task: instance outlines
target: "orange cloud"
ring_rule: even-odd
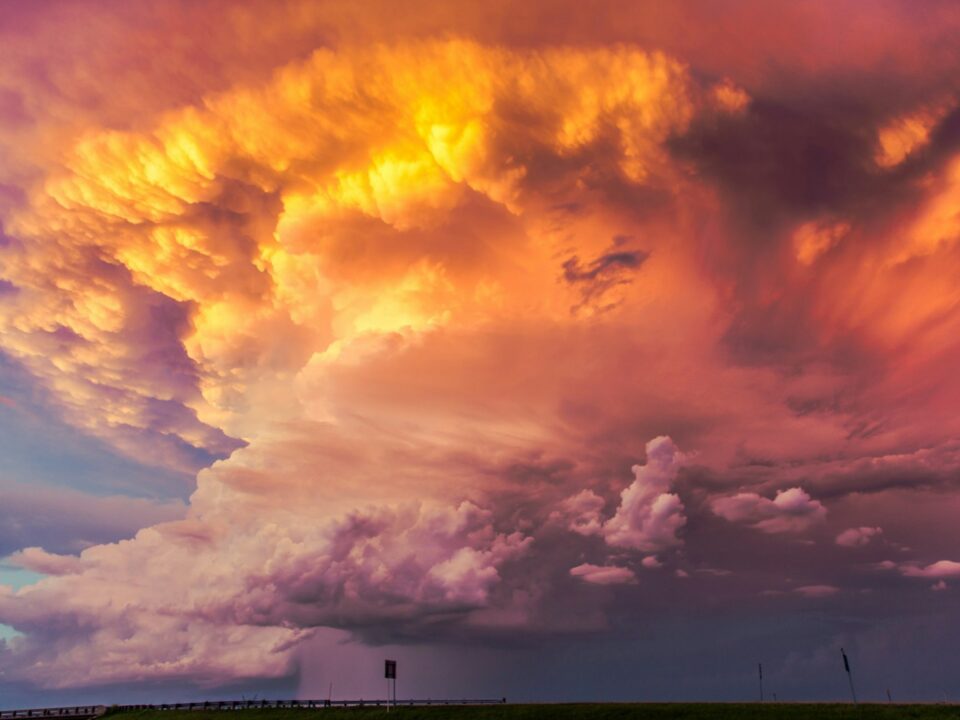
[[[797,42],[780,16],[753,2],[700,10],[712,22],[680,23],[675,9],[597,12],[596,30],[557,26],[542,6],[504,30],[492,8],[435,9],[441,20],[387,13],[360,23],[352,3],[284,3],[276,14],[215,4],[223,27],[192,7],[183,17],[154,3],[87,19],[93,36],[111,39],[75,68],[56,53],[46,77],[32,76],[30,42],[16,41],[0,78],[9,92],[0,139],[13,160],[0,171],[4,294],[0,301],[0,349],[30,371],[71,423],[143,462],[200,472],[186,519],[154,523],[126,542],[90,547],[74,558],[27,547],[12,560],[51,576],[20,590],[0,589],[0,621],[22,631],[4,662],[6,675],[53,687],[174,676],[210,682],[290,673],[296,647],[316,628],[341,627],[362,638],[414,633],[564,632],[573,625],[548,601],[601,584],[637,591],[636,568],[665,565],[703,529],[736,535],[713,515],[760,529],[772,543],[828,522],[827,506],[842,492],[878,490],[922,470],[922,482],[936,485],[955,468],[957,322],[956,157],[939,132],[947,116],[925,114],[931,103],[831,116],[809,85],[822,70],[861,68],[896,27],[892,10],[855,41],[858,52]],[[53,47],[72,11],[60,9],[47,19],[23,15],[38,47]],[[789,77],[805,80],[797,100],[756,55],[790,57]],[[818,28],[829,6],[815,2],[789,12],[800,26]],[[717,572],[692,566],[644,576],[710,582]],[[647,20],[672,53],[642,49],[619,23],[647,39]],[[803,585],[796,592],[827,599],[837,586]],[[911,573],[940,578],[947,571],[908,565]],[[842,526],[869,530],[874,519],[857,517]],[[63,58],[81,57],[71,34]],[[184,38],[168,56],[163,37]]]
[[[679,62],[631,49],[512,51],[457,40],[315,52],[309,60],[280,68],[269,83],[207,96],[203,105],[169,113],[149,132],[92,131],[66,151],[63,170],[52,173],[8,219],[6,228],[25,243],[6,270],[22,291],[2,319],[7,350],[42,377],[66,407],[70,420],[124,447],[117,428],[157,429],[197,448],[224,454],[231,444],[209,427],[250,433],[248,425],[230,425],[258,385],[297,370],[313,354],[333,353],[362,334],[423,330],[449,323],[454,315],[481,320],[515,291],[504,283],[538,284],[548,305],[557,292],[551,275],[530,276],[536,257],[557,251],[525,218],[539,203],[526,178],[538,155],[575,156],[610,132],[616,138],[618,170],[634,183],[670,172],[661,144],[699,112],[709,112],[714,99],[697,88]],[[519,262],[486,253],[468,268],[455,260],[459,247],[440,244],[436,227],[454,212],[503,217],[534,253]],[[182,364],[175,376],[145,378],[140,371],[140,307],[151,292],[169,319],[162,354]],[[357,224],[381,234],[385,249],[371,243],[365,252],[388,256],[403,245],[394,263],[365,262],[361,282],[352,264],[338,269],[353,250]],[[183,407],[156,425],[153,399]],[[510,103],[523,108],[528,117],[520,126],[505,109]],[[66,342],[49,342],[58,333]]]

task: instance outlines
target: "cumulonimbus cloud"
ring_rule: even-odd
[[[215,67],[208,83],[190,62],[155,84],[148,70],[97,52],[78,70],[41,71],[56,55],[28,38],[10,43],[23,68],[41,68],[36,88],[4,66],[0,182],[0,346],[64,420],[144,463],[200,473],[188,511],[177,503],[103,501],[136,517],[75,557],[59,554],[31,535],[13,561],[50,576],[21,590],[0,589],[0,620],[21,632],[0,655],[6,677],[53,686],[177,677],[209,682],[290,673],[296,645],[316,627],[341,627],[362,638],[437,637],[559,628],[544,608],[556,585],[597,596],[587,583],[618,585],[610,593],[644,592],[630,563],[652,569],[709,521],[721,536],[732,528],[696,514],[701,508],[772,535],[802,532],[823,520],[829,504],[854,488],[878,494],[910,484],[946,485],[959,461],[949,436],[956,435],[956,158],[929,103],[851,118],[783,105],[783,91],[757,104],[722,71],[698,72],[683,59],[629,45],[480,42],[467,39],[425,40],[419,35],[381,43],[359,40],[334,47],[271,39],[276,68]],[[211,54],[256,53],[262,47],[207,23]],[[678,444],[703,459],[681,501]],[[941,579],[954,571],[942,562],[900,571]],[[672,573],[696,583],[714,581],[708,565]],[[789,487],[772,498],[731,488]],[[625,488],[623,472],[654,438]],[[591,542],[607,559],[584,562]],[[120,78],[87,68],[130,68]],[[558,516],[569,531],[555,544]],[[852,517],[850,527],[886,520]],[[651,587],[669,573],[648,572]]]
[[[76,560],[28,549],[16,561],[59,573],[0,599],[0,620],[25,633],[11,647],[21,677],[59,686],[161,675],[221,676],[286,672],[286,649],[310,628],[326,624],[357,629],[390,620],[411,626],[434,614],[482,625],[476,612],[506,601],[496,595],[503,569],[530,549],[533,537],[496,519],[477,485],[473,504],[435,469],[476,441],[504,453],[511,421],[525,442],[554,442],[496,392],[501,407],[450,432],[448,418],[478,404],[472,394],[420,413],[420,429],[397,417],[388,392],[366,399],[378,363],[392,363],[395,377],[419,347],[449,331],[467,335],[485,361],[498,355],[490,340],[473,341],[473,327],[510,323],[517,298],[535,283],[549,301],[535,313],[544,327],[567,319],[584,283],[644,264],[647,250],[609,255],[587,241],[573,255],[603,258],[583,271],[568,266],[572,287],[561,287],[547,246],[567,242],[550,230],[538,165],[556,161],[586,168],[589,148],[614,140],[615,152],[606,162],[629,184],[668,188],[674,171],[665,142],[698,115],[738,112],[743,104],[694,80],[683,65],[664,55],[631,49],[514,51],[454,40],[315,52],[309,60],[284,67],[266,84],[236,87],[164,116],[145,132],[86,132],[31,195],[5,218],[7,274],[17,291],[2,306],[3,347],[42,383],[68,420],[140,459],[184,469],[235,453],[220,471],[202,473],[186,519],[143,529],[134,539],[87,549]],[[612,546],[645,550],[674,545],[683,505],[667,489],[680,456],[668,439],[658,439],[606,527]],[[335,428],[336,444],[312,440],[320,477],[284,456],[299,443],[289,428],[317,423]],[[447,242],[449,232],[472,226],[519,239],[527,256],[502,255],[485,236],[471,249]],[[132,628],[141,637],[108,663],[76,662],[103,653]],[[50,657],[48,628],[67,624],[87,629],[58,639],[74,649]],[[233,648],[214,663],[208,655],[219,634],[240,626]],[[148,557],[152,569],[132,586],[123,580]],[[188,633],[196,637],[196,649],[170,661]],[[257,664],[248,642],[275,649]],[[156,435],[155,457],[136,449]],[[519,125],[508,107],[522,107],[527,118]],[[274,460],[268,469],[251,461],[264,455]],[[391,478],[388,457],[403,457]],[[439,368],[439,383],[455,362]]]

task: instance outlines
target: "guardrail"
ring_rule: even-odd
[[[0,720],[6,720],[15,718],[48,717],[91,718],[104,714],[107,710],[106,706],[100,705],[76,706],[52,708],[9,710],[0,710]]]
[[[155,704],[113,705],[108,707],[104,705],[12,710],[0,710],[0,720],[10,720],[26,718],[72,718],[79,720],[98,717],[107,712],[125,712],[147,710],[167,711],[171,710],[188,711],[212,710],[219,711],[271,708],[276,709],[320,709],[334,707],[365,707],[453,705],[483,705],[506,704],[506,698],[491,699],[487,698],[469,699],[426,699],[388,700],[384,699],[324,700],[237,700]]]
[[[491,699],[487,698],[469,699],[400,699],[396,700],[376,699],[320,700],[243,700],[141,705],[126,705],[112,706],[111,710],[122,711],[149,710],[236,710],[265,708],[286,709],[322,709],[328,707],[364,707],[454,705],[482,705],[505,704],[506,698]]]

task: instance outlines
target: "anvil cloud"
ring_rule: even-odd
[[[598,4],[589,19],[577,3],[413,5],[399,18],[379,3],[121,3],[78,0],[38,8],[8,3],[0,11],[0,412],[10,426],[35,427],[49,449],[67,441],[127,469],[104,484],[22,476],[45,455],[34,447],[8,448],[21,470],[0,471],[0,538],[6,566],[30,581],[0,586],[0,679],[35,689],[184,679],[207,686],[301,674],[312,643],[334,631],[362,645],[470,647],[517,643],[530,648],[608,638],[615,628],[649,628],[668,617],[699,617],[745,611],[785,619],[812,608],[837,619],[805,656],[783,660],[784,678],[842,638],[849,615],[926,623],[931,599],[949,597],[960,558],[957,531],[945,514],[959,504],[960,162],[959,12],[950,4],[765,3]]]

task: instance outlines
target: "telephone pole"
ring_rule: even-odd
[[[847,674],[851,693],[854,705],[858,704],[853,682],[851,668],[846,654],[843,648],[840,648],[845,670]]]

